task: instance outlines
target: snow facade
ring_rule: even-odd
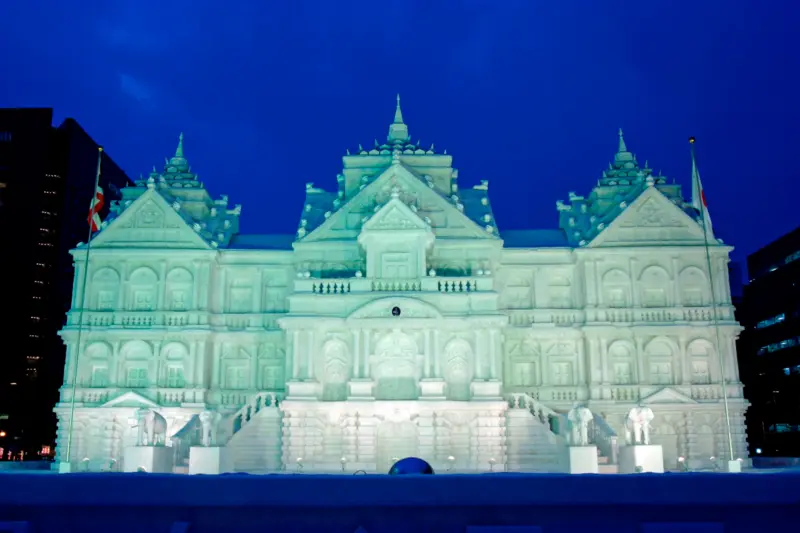
[[[590,193],[557,203],[559,228],[501,232],[494,219],[487,181],[462,189],[450,155],[411,142],[399,103],[385,143],[344,155],[337,190],[329,191],[308,184],[295,235],[252,235],[239,233],[240,207],[210,196],[184,157],[183,138],[165,167],[127,189],[93,240],[73,250],[76,267],[72,308],[61,335],[67,347],[65,377],[58,405],[57,461],[72,462],[74,470],[121,470],[125,447],[136,445],[135,410],[146,406],[165,417],[177,473],[187,470],[189,447],[198,443],[198,413],[210,409],[222,413],[219,441],[232,450],[235,471],[384,472],[399,458],[419,455],[439,471],[564,471],[566,412],[580,402],[593,412],[592,436],[601,456],[601,470],[614,471],[618,447],[624,444],[625,418],[631,408],[642,403],[653,409],[652,441],[663,446],[665,469],[677,469],[682,462],[700,469],[732,456],[746,459],[745,402],[738,373],[734,342],[741,328],[734,318],[727,267],[731,248],[704,232],[700,217],[682,197],[680,187],[639,164],[621,135],[614,159]]]

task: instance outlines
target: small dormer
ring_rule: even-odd
[[[418,279],[424,276],[426,271],[426,252],[433,244],[435,237],[430,226],[400,199],[399,190],[394,189],[390,200],[385,204],[364,224],[358,238],[358,242],[365,249],[367,269],[366,276],[373,279]]]

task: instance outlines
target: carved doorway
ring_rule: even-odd
[[[376,460],[377,473],[387,473],[395,461],[407,457],[416,457],[418,453],[418,433],[416,425],[409,421],[400,422],[390,421],[385,421],[378,426],[377,433]]]

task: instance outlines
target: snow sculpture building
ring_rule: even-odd
[[[76,276],[73,306],[61,335],[69,350],[58,413],[58,460],[64,460],[71,410],[75,413],[70,460],[93,470],[114,468],[136,436],[128,421],[135,409],[147,405],[167,418],[179,469],[184,462],[199,412],[210,407],[225,413],[223,442],[232,449],[237,471],[260,472],[300,468],[306,471],[387,471],[394,459],[415,454],[441,470],[559,470],[564,442],[563,415],[578,401],[586,402],[596,417],[592,435],[607,463],[614,463],[616,434],[622,435],[625,414],[640,401],[656,412],[652,441],[663,445],[666,468],[676,468],[680,456],[696,466],[730,455],[720,369],[725,368],[734,456],[746,458],[745,407],[733,343],[741,327],[734,320],[726,271],[730,248],[715,240],[707,255],[698,214],[683,200],[680,188],[638,163],[619,133],[619,147],[612,164],[586,198],[570,193],[569,203],[558,202],[559,229],[501,232],[496,225],[486,182],[462,189],[451,156],[412,143],[398,103],[386,142],[345,156],[335,192],[308,185],[296,236],[239,234],[240,206],[230,207],[226,196],[214,201],[187,164],[182,140],[164,168],[123,191],[123,198],[90,245],[75,248]],[[89,268],[85,293],[80,279]]]

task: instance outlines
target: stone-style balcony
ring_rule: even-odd
[[[77,327],[82,318],[82,326],[101,327],[145,328],[162,327],[206,326],[209,322],[209,313],[205,311],[143,311],[107,310],[103,311],[95,310],[84,310],[82,314],[80,310],[74,309],[67,314],[67,327]]]
[[[312,278],[302,278],[294,280],[294,293],[310,293],[323,295],[378,292],[434,292],[459,294],[477,292],[493,291],[493,278],[484,276],[460,277],[444,277],[433,276],[424,278],[402,279],[373,279],[361,277],[316,279]]]
[[[80,386],[75,389],[75,401],[80,404],[93,407],[100,406],[114,399],[127,392],[131,391],[158,404],[163,407],[178,407],[185,404],[205,403],[205,390],[192,388],[163,388],[165,387],[136,389],[120,387],[84,387]],[[71,403],[73,396],[73,390],[71,386],[62,386],[61,391],[60,403]]]
[[[621,326],[691,324],[707,324],[713,321],[714,308],[708,307],[627,308],[550,309],[545,308],[535,309],[515,309],[507,310],[510,326],[525,327],[540,325],[547,326],[610,325]],[[721,322],[731,322],[735,320],[732,305],[716,306],[717,319]]]

